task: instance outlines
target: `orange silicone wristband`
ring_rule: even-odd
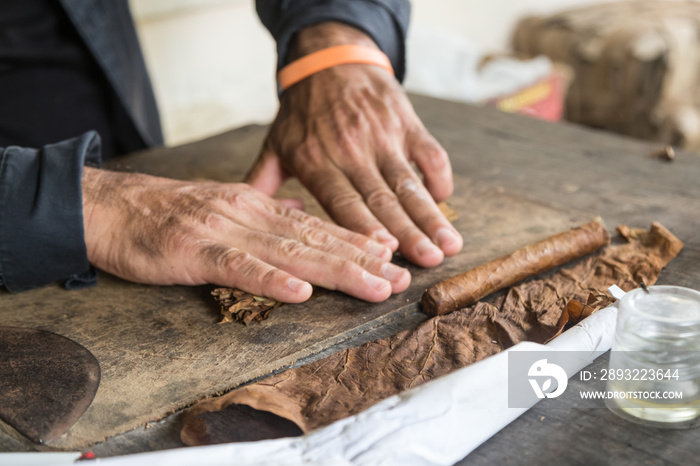
[[[390,60],[384,53],[377,49],[359,45],[341,45],[320,50],[296,60],[283,68],[278,74],[278,81],[282,91],[315,73],[334,66],[353,63],[376,65],[385,69],[393,75],[393,69]]]

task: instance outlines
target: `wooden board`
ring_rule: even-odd
[[[54,286],[15,295],[4,294],[0,306],[0,324],[47,329],[69,337],[92,351],[102,366],[102,383],[93,404],[67,435],[52,443],[52,447],[79,449],[164,416],[204,397],[224,391],[288,365],[368,330],[417,311],[417,302],[425,289],[439,280],[591,219],[591,215],[570,214],[508,193],[502,189],[481,186],[458,176],[452,206],[461,215],[455,224],[465,238],[465,248],[461,254],[430,270],[412,267],[413,282],[407,291],[378,304],[368,304],[336,292],[324,294],[305,304],[282,306],[260,325],[218,324],[218,308],[208,292],[214,287],[160,287],[131,284],[102,273],[97,288],[70,292]],[[301,193],[292,187],[287,194]]]

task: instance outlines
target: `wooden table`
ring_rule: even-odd
[[[671,164],[649,155],[661,146],[566,124],[552,124],[461,104],[414,96],[413,101],[418,113],[426,125],[451,155],[455,174],[513,193],[564,211],[594,213],[602,216],[609,228],[621,223],[646,227],[653,221],[659,221],[686,243],[686,248],[661,275],[659,283],[700,288],[700,156],[681,152]],[[665,431],[643,428],[619,419],[605,409],[575,409],[559,399],[544,400],[467,457],[459,464],[541,464],[544,460],[567,464],[643,464],[692,463],[700,452],[700,443],[695,441],[699,431]],[[265,127],[250,126],[193,144],[134,155],[119,161],[119,168],[183,178],[229,179],[239,177],[251,161],[265,134]],[[111,455],[181,446],[177,413],[162,420],[117,436],[95,446],[92,450],[99,455]],[[400,319],[389,319],[381,325],[308,356],[296,364],[302,364],[347,347],[392,334],[399,330],[413,326],[423,318],[415,312],[405,311]],[[0,435],[0,450],[21,450],[25,447],[8,437]],[[595,365],[606,365],[602,358]]]

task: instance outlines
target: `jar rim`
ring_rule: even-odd
[[[653,286],[647,286],[646,291],[642,288],[638,288],[626,293],[620,301],[620,309],[625,308],[629,309],[635,313],[651,317],[657,320],[671,322],[679,322],[679,319],[659,314],[646,312],[634,306],[635,300],[639,299],[648,294],[653,293],[657,295],[681,296],[692,299],[700,305],[700,291],[690,288],[672,285],[657,285]],[[684,319],[683,323],[688,325],[700,323],[700,315],[696,318],[692,319]]]

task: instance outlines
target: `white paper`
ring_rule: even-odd
[[[13,452],[11,453],[0,453],[0,465],[24,466],[63,465],[70,465],[77,461],[81,454],[80,452],[45,452],[37,453]]]

